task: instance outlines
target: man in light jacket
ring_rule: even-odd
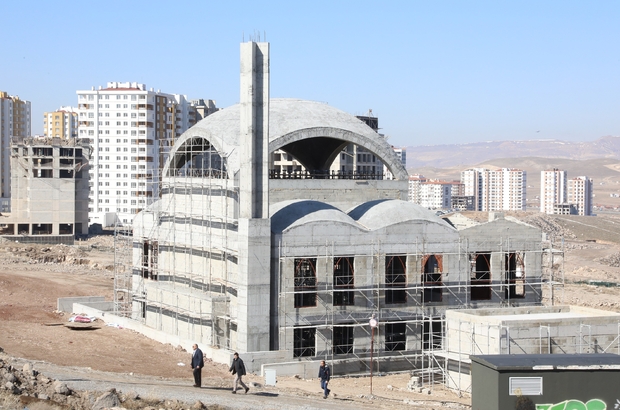
[[[233,361],[229,369],[235,377],[234,381],[234,385],[232,393],[235,394],[238,388],[239,383],[245,390],[245,395],[250,389],[244,384],[242,380],[242,376],[246,375],[246,370],[243,361],[239,357],[238,353],[235,352],[233,356]]]

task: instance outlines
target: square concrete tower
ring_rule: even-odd
[[[269,130],[269,43],[246,42],[241,44],[240,79],[240,176],[239,180],[240,194],[238,235],[239,245],[239,262],[238,324],[237,345],[239,351],[269,351],[270,298],[265,296],[270,294],[270,250],[271,230],[268,206],[269,201],[268,158]]]

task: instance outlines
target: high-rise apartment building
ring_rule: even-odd
[[[384,167],[383,164],[376,155],[364,148],[354,144],[348,144],[334,161],[331,167],[332,171],[362,176],[366,175],[383,179],[384,176],[383,171]],[[378,117],[373,116],[370,110],[367,116],[357,116],[356,118],[363,122],[369,127],[378,133]],[[376,134],[382,138],[382,135]]]
[[[464,185],[464,196],[474,196],[474,207],[476,211],[514,210],[525,210],[526,204],[526,171],[517,169],[507,168],[492,170],[481,168],[474,168],[465,170],[461,172],[461,181]]]
[[[554,214],[557,208],[555,206],[559,204],[566,204],[567,200],[567,172],[564,170],[555,169],[545,170],[541,171],[540,205],[540,212],[548,214]]]
[[[90,172],[91,189],[89,199],[89,224],[98,223],[104,226],[112,226],[116,223],[130,224],[135,214],[150,204],[159,195],[160,171],[176,138],[198,121],[199,115],[196,109],[184,95],[163,93],[152,89],[148,90],[144,84],[132,82],[109,82],[105,88],[78,91],[78,137],[89,139],[93,149]]]
[[[452,183],[445,181],[427,181],[420,184],[420,205],[431,210],[442,209],[449,209],[451,206]]]
[[[12,137],[27,137],[31,135],[31,102],[22,100],[17,96],[11,96],[6,92],[0,90],[0,147],[1,151],[0,158],[0,196],[6,199],[10,198],[10,186],[11,182],[10,171],[10,146]],[[3,200],[2,209],[5,209]]]
[[[190,104],[194,109],[196,113],[196,123],[205,118],[209,115],[219,110],[216,106],[215,100],[195,99],[196,100],[191,100]]]
[[[427,181],[427,178],[422,175],[410,175],[408,185],[408,201],[416,204],[420,204],[421,198],[420,196],[421,184]]]
[[[463,196],[463,184],[459,181],[447,181],[428,179],[421,175],[409,175],[408,197],[408,201],[422,206],[429,209],[448,209],[452,208],[452,199],[456,196]]]
[[[47,137],[53,137],[66,139],[75,138],[78,136],[78,114],[77,109],[70,107],[60,107],[59,109],[53,112],[44,112],[44,135]]]
[[[593,197],[593,183],[592,179],[585,176],[577,176],[579,177],[569,179],[567,185],[567,200],[569,204],[573,204],[577,207],[577,211],[579,215],[589,216],[592,215]]]

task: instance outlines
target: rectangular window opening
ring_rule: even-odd
[[[53,178],[53,170],[51,169],[34,169],[33,172],[35,178]]]
[[[385,351],[402,351],[406,350],[406,323],[387,323],[385,326]]]
[[[406,303],[407,299],[406,290],[406,255],[393,255],[391,256],[386,256],[385,281],[386,285],[385,296],[385,303],[387,304]]]
[[[429,320],[423,322],[423,350],[437,349],[441,349],[442,345],[442,323],[440,318],[430,318]]]
[[[353,352],[353,327],[334,327],[333,330],[333,342],[332,342],[334,354],[349,354]]]
[[[470,279],[471,284],[470,289],[470,297],[472,301],[477,300],[491,300],[492,291],[491,284],[491,270],[490,263],[491,253],[477,253],[470,256],[470,264],[471,268]]]
[[[295,267],[294,278],[294,308],[313,307],[317,305],[317,299],[316,258],[301,258],[294,260]]]
[[[142,271],[143,278],[145,278],[157,281],[158,279],[157,269],[158,249],[158,245],[157,241],[150,242],[146,240],[143,244]]]
[[[441,302],[443,290],[442,287],[442,273],[443,269],[442,262],[442,255],[425,255],[423,261],[423,266],[422,281],[424,286],[423,293],[423,303],[434,302]]]
[[[506,286],[505,291],[505,299],[518,298],[525,298],[525,271],[524,254],[522,253],[516,252],[514,253],[506,253],[504,258],[505,260]]]
[[[350,291],[340,290],[343,289],[354,289],[354,257],[334,257],[333,276],[333,283],[334,287],[333,300],[333,306],[345,306],[354,305],[354,292],[349,290]]]
[[[59,224],[59,234],[62,235],[73,234],[73,225],[71,224]]]
[[[52,233],[52,224],[33,224],[32,227],[32,235],[51,235]]]
[[[316,344],[315,336],[316,332],[316,328],[295,328],[294,331],[294,336],[293,357],[308,357],[315,356]]]

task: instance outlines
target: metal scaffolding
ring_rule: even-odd
[[[295,278],[284,272],[283,266],[291,259],[301,259],[288,253],[285,244],[280,244],[276,278],[279,324],[279,350],[284,347],[292,329],[316,329],[315,338],[324,346],[319,349],[315,345],[313,358],[321,357],[335,362],[357,360],[362,373],[370,371],[370,346],[363,346],[352,339],[355,330],[370,338],[369,318],[375,315],[381,325],[375,335],[380,340],[373,358],[373,370],[380,373],[382,364],[394,360],[404,360],[410,364],[413,375],[430,386],[450,378],[446,364],[456,356],[444,349],[445,309],[473,308],[480,300],[472,302],[472,292],[503,300],[503,305],[508,306],[521,283],[516,275],[512,283],[505,280],[507,270],[523,270],[519,252],[528,247],[506,237],[502,242],[508,244],[500,251],[510,255],[497,280],[475,273],[477,248],[472,250],[467,240],[461,240],[455,254],[429,255],[428,250],[435,248],[428,242],[414,243],[404,257],[419,261],[417,271],[403,265],[405,276],[396,259],[388,281],[378,262],[387,256],[380,243],[373,243],[369,255],[344,255],[335,253],[333,243],[307,245],[317,250],[316,258],[324,260],[325,278],[316,277],[316,266],[303,266],[304,271],[315,273]],[[236,243],[228,234],[237,230],[239,181],[227,173],[228,154],[218,153],[205,138],[190,138],[176,152],[166,176],[161,168],[149,183],[156,184],[160,197],[141,210],[141,227],[134,232],[130,227],[117,225],[115,231],[115,312],[161,330],[167,317],[174,322],[174,334],[180,334],[180,328],[189,329],[191,339],[208,339],[213,347],[231,349],[231,330],[236,327],[236,309],[230,297],[239,289],[235,271],[229,268],[229,261],[238,258]],[[539,272],[526,272],[522,292],[534,292],[536,300],[553,305],[555,292],[563,286],[563,248],[550,239],[537,252],[543,262]],[[363,286],[356,285],[352,259],[362,256],[372,259],[370,282]],[[287,296],[302,304],[314,298],[321,311],[310,316],[287,310]],[[454,255],[458,261],[456,280],[447,281],[443,258]],[[164,295],[174,293],[190,295],[198,302],[191,306]],[[385,302],[386,292],[395,300],[402,298],[410,302],[404,308]],[[407,335],[419,332],[416,348],[409,348]],[[359,298],[365,300],[365,308],[350,305]],[[466,360],[459,355],[456,359],[459,368]],[[449,296],[451,303],[441,304],[441,298]],[[338,333],[339,343],[334,343],[335,328]],[[391,326],[389,339],[384,325]],[[147,322],[147,308],[152,320]],[[202,334],[209,327],[210,335]]]
[[[207,323],[212,330],[210,337],[213,346],[230,348],[229,332],[231,320],[230,298],[226,296],[226,290],[237,288],[227,268],[226,259],[237,252],[229,247],[228,228],[237,224],[233,217],[236,211],[228,203],[230,197],[238,197],[238,186],[228,176],[226,169],[226,158],[219,155],[207,140],[193,137],[177,150],[171,162],[175,165],[163,176],[163,169],[156,170],[158,177],[150,179],[150,184],[156,184],[161,197],[146,206],[139,215],[142,221],[141,227],[134,232],[130,227],[118,225],[115,230],[115,312],[146,323],[146,309],[156,318],[149,325],[162,330],[163,315],[173,317],[176,334],[180,323],[184,323],[199,333]],[[173,304],[163,296],[165,292],[193,292],[194,296],[207,295],[213,306],[206,310],[201,302],[190,308],[176,300]],[[204,263],[194,267],[196,255],[203,255]],[[204,335],[195,333],[191,336],[200,340]],[[170,147],[161,147],[167,155]],[[211,198],[220,197],[219,201]]]
[[[471,272],[471,275],[455,275],[459,280],[447,282],[441,278],[450,272],[443,269],[441,260],[450,254],[436,255],[432,271],[426,269],[435,256],[427,253],[433,246],[429,243],[412,243],[412,252],[402,255],[408,259],[420,261],[417,273],[409,272],[419,278],[408,278],[407,283],[396,288],[394,283],[386,283],[385,272],[378,268],[379,260],[387,256],[380,243],[372,244],[373,253],[369,255],[350,255],[334,254],[334,245],[328,243],[321,247],[311,259],[287,254],[287,244],[279,244],[279,264],[278,269],[279,285],[278,308],[279,308],[281,349],[293,329],[316,329],[315,337],[323,346],[312,351],[312,356],[328,360],[334,364],[356,360],[365,373],[370,373],[370,346],[351,345],[341,336],[342,328],[354,328],[370,337],[369,319],[374,316],[380,323],[375,335],[383,344],[374,343],[373,372],[381,372],[381,363],[400,359],[409,363],[413,375],[431,388],[435,383],[448,381],[448,359],[456,360],[458,368],[469,360],[468,356],[446,351],[444,346],[445,310],[479,307],[480,300],[472,302],[471,295],[478,289],[487,289],[493,296],[504,300],[503,306],[510,306],[512,293],[507,290],[515,284],[504,280],[507,272],[503,263],[501,273],[494,272],[500,279],[479,282],[473,281],[475,264],[472,258],[483,245],[472,250],[466,239],[458,243],[458,272]],[[530,277],[524,284],[526,292],[534,292],[536,301],[545,299],[553,306],[555,290],[563,287],[563,248],[558,248],[553,240],[545,240],[537,252],[541,257],[542,265],[537,272],[523,272]],[[343,263],[349,265],[355,257],[369,257],[373,260],[371,285],[361,286],[354,284],[354,273],[337,265]],[[295,278],[285,272],[285,266],[291,266],[291,258],[295,267],[299,266],[302,259],[324,260],[324,277],[301,275]],[[419,331],[418,348],[411,349],[405,345],[408,341],[407,337],[387,341],[383,325],[391,326],[402,323],[408,331]],[[385,303],[385,293],[403,291],[408,302],[407,308]],[[527,247],[507,237],[508,246],[500,251],[518,260],[519,251]],[[300,315],[299,305],[313,300],[313,314]],[[368,308],[353,306],[349,309],[342,307],[361,297]],[[287,299],[292,298],[296,307],[287,312]],[[451,303],[441,305],[441,297],[450,296]],[[302,359],[306,352],[302,350],[298,354]],[[500,307],[489,302],[486,307]],[[293,340],[294,345],[304,344]],[[338,345],[333,340],[340,337]],[[317,249],[316,244],[307,244]],[[344,305],[334,304],[337,300]],[[335,335],[335,328],[341,333]],[[506,261],[507,266],[515,267]]]

